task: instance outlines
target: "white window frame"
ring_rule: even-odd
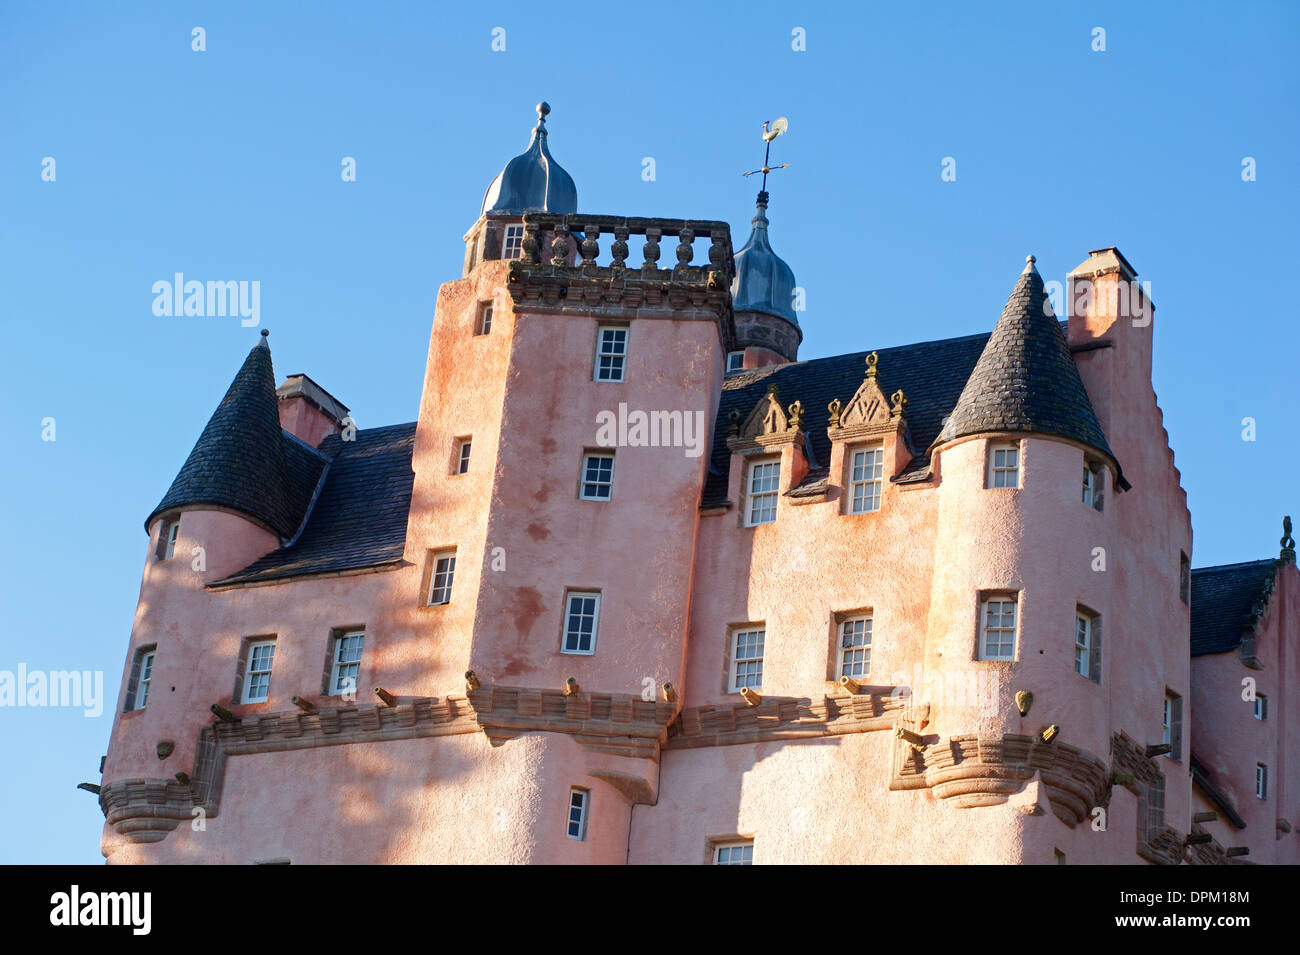
[[[156,650],[144,651],[140,656],[137,683],[132,708],[134,710],[144,709],[147,704],[147,701],[155,658]]]
[[[601,595],[599,591],[567,591],[565,597],[561,653],[571,655],[594,655],[596,650],[599,626]],[[571,626],[576,616],[579,621],[589,615],[580,609],[575,616],[574,609],[574,600],[594,600],[590,615],[591,619],[590,648],[581,650],[582,629],[572,630]],[[570,649],[570,636],[576,637]]]
[[[1167,689],[1164,696],[1162,716],[1162,742],[1171,746],[1169,757],[1175,761],[1181,761],[1183,747],[1182,742],[1182,722],[1183,718],[1182,707],[1182,696]],[[1178,709],[1177,720],[1180,726],[1177,749],[1173,749],[1175,741],[1172,733],[1175,705]]]
[[[995,443],[989,445],[987,467],[987,488],[992,489],[1012,489],[1020,487],[1019,480],[1021,461],[1021,448],[1019,443]],[[1015,465],[1007,465],[1005,457],[999,459],[998,455],[1010,452],[1015,455]],[[1014,483],[1005,483],[1007,475],[1011,475]]]
[[[266,702],[269,698],[269,692],[273,670],[276,645],[276,639],[249,641],[247,648],[247,659],[240,702],[247,704]],[[258,663],[258,649],[270,647],[269,658],[264,669],[253,669]],[[266,678],[264,694],[254,697],[254,678],[264,674]]]
[[[433,551],[430,560],[430,583],[427,598],[427,606],[442,606],[450,603],[453,590],[456,561],[456,550]],[[438,568],[446,562],[442,571]]]
[[[745,474],[745,527],[752,527],[775,523],[777,514],[780,482],[780,459],[767,458],[748,462]],[[755,485],[759,471],[765,476],[764,491],[755,491]],[[763,503],[761,515],[766,517],[768,509],[766,505],[770,501],[770,518],[759,520],[755,519],[759,512],[759,502]],[[771,489],[767,489],[766,474],[773,474]]]
[[[576,841],[585,841],[590,803],[590,790],[577,787],[572,787],[569,792],[568,812],[566,820],[566,836]]]
[[[350,692],[355,693],[359,680],[360,663],[364,652],[365,630],[350,630],[337,633],[334,638],[330,683],[330,696],[341,696]],[[347,641],[352,638],[359,638],[360,642],[356,649],[356,660],[343,660]],[[353,680],[351,688],[340,687],[340,678]],[[343,676],[345,667],[352,671],[348,677]]]
[[[1095,501],[1097,477],[1096,471],[1086,463],[1083,467],[1082,490],[1082,503],[1090,507],[1095,507]]]
[[[867,679],[870,675],[870,664],[874,625],[872,613],[850,615],[840,620],[837,630],[837,655],[836,678],[847,676],[854,679]],[[847,642],[850,640],[857,641],[861,637],[861,642]],[[865,625],[860,628],[856,627],[860,623]]]
[[[853,514],[873,513],[880,510],[883,500],[883,478],[884,450],[882,444],[849,449],[848,513]],[[861,456],[862,463],[858,464]]]
[[[735,840],[715,843],[713,848],[712,865],[753,865],[753,858],[754,840]],[[733,861],[734,855],[739,853],[739,861]],[[724,861],[724,850],[726,850],[726,861]]]
[[[726,359],[725,374],[732,374],[738,373],[744,370],[744,364],[745,350],[738,350],[727,353]]]
[[[593,451],[584,453],[582,460],[582,472],[580,477],[579,494],[579,500],[602,502],[609,502],[612,498],[612,486],[614,478],[614,462],[615,454],[611,451]],[[608,479],[601,478],[598,473],[595,480],[589,480],[588,466],[589,462],[602,461],[609,461]],[[603,496],[598,492],[603,488],[606,492]],[[590,489],[594,489],[594,493],[588,493]]]
[[[1263,721],[1267,719],[1267,706],[1268,698],[1266,694],[1257,693],[1253,702],[1253,716],[1255,720]]]
[[[1090,662],[1093,634],[1093,621],[1092,617],[1082,612],[1076,611],[1075,620],[1074,663],[1074,672],[1086,678],[1091,679]]]
[[[522,257],[522,246],[524,235],[524,224],[506,224],[502,234],[501,255],[502,260],[518,259]]]
[[[1019,615],[1019,594],[990,594],[981,599],[979,607],[979,641],[977,659],[981,661],[1013,661],[1017,658]],[[1004,606],[998,610],[998,627],[989,627],[989,613],[990,605],[995,603]],[[989,636],[992,632],[999,635],[997,643],[999,650],[998,655],[989,655]],[[1007,632],[1011,632],[1010,655],[1003,655],[1001,651],[1004,641],[999,637]],[[1013,617],[1012,626],[1008,629],[1004,624],[1005,604],[1011,604]]]
[[[475,336],[484,336],[490,334],[494,315],[494,302],[491,300],[479,303],[474,332]]]
[[[1255,770],[1255,792],[1256,798],[1263,800],[1267,800],[1268,780],[1268,769],[1267,764],[1257,762]]]
[[[766,632],[765,623],[733,627],[731,631],[729,652],[728,693],[739,693],[744,686],[757,692],[762,690],[764,656],[765,652]],[[746,640],[745,655],[741,656],[743,638],[757,633],[757,640]],[[747,665],[743,680],[740,672],[742,663]],[[750,682],[756,672],[758,682]],[[751,666],[757,664],[756,671]]]
[[[624,382],[626,377],[626,366],[630,335],[630,328],[622,325],[598,325],[596,336],[596,355],[593,370],[593,381],[602,382]],[[602,359],[610,359],[609,368],[603,367]],[[605,332],[615,333],[607,342]],[[617,376],[613,375],[617,368]]]
[[[456,465],[455,474],[460,475],[468,473],[472,451],[472,438],[466,437],[457,440],[456,449]]]
[[[167,560],[173,557],[178,539],[180,520],[180,515],[172,519],[163,521],[159,531],[159,540],[156,555],[157,560]]]

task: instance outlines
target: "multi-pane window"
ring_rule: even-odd
[[[747,488],[746,526],[774,523],[776,518],[778,492],[780,476],[780,461],[768,461],[766,462],[755,462],[750,465]]]
[[[566,834],[568,838],[580,841],[585,840],[585,835],[589,801],[590,795],[588,790],[573,787],[570,791]]]
[[[726,373],[731,374],[744,370],[744,350],[728,352],[726,364]]]
[[[622,382],[624,378],[628,333],[627,327],[602,326],[597,329],[597,347],[594,380],[601,381]]]
[[[1256,764],[1255,777],[1255,795],[1262,800],[1267,798],[1268,770],[1265,764],[1260,763]]]
[[[139,663],[139,671],[137,679],[134,699],[132,709],[142,709],[146,706],[149,692],[155,655],[155,651],[148,651],[140,654]]]
[[[838,675],[854,678],[864,678],[869,675],[873,626],[872,616],[867,615],[846,618],[839,625],[839,666]]]
[[[988,486],[992,488],[1019,488],[1019,445],[992,445],[989,452],[989,463]]]
[[[568,594],[566,603],[565,628],[561,652],[572,654],[594,654],[599,612],[600,594],[595,592],[574,592]]]
[[[753,865],[753,840],[714,844],[713,865]]]
[[[164,522],[160,528],[156,556],[158,560],[165,560],[173,557],[179,533],[180,517]]]
[[[330,685],[330,695],[355,694],[359,677],[359,668],[364,642],[364,631],[350,631],[338,635],[335,639]]]
[[[468,472],[471,458],[472,442],[470,438],[463,438],[458,440],[457,445],[455,472],[457,474],[464,474]]]
[[[429,605],[441,605],[449,603],[452,590],[456,561],[455,552],[434,553],[429,596]]]
[[[580,498],[584,500],[607,501],[611,498],[614,463],[614,454],[610,452],[594,452],[584,454]]]
[[[1256,694],[1253,705],[1253,714],[1254,718],[1261,721],[1267,719],[1267,697],[1262,694]]]
[[[1013,660],[1015,656],[1016,634],[1017,600],[1015,596],[997,596],[986,599],[982,605],[979,660]]]
[[[733,635],[733,649],[729,691],[735,693],[746,687],[756,691],[762,689],[763,659],[765,636],[765,628],[739,628]]]
[[[475,332],[476,335],[486,335],[490,334],[492,325],[494,306],[490,300],[489,302],[480,303]]]
[[[524,228],[522,224],[506,225],[503,237],[501,259],[506,260],[520,258],[522,253],[522,245],[524,233]]]
[[[853,451],[851,456],[849,490],[849,513],[856,514],[876,511],[880,508],[882,484],[884,451],[880,447]]]
[[[243,703],[254,703],[267,701],[275,653],[275,640],[251,642],[248,647],[247,668],[244,680]]]
[[[1170,745],[1170,759],[1181,760],[1182,710],[1182,697],[1168,690],[1165,695],[1162,722],[1162,742]]]
[[[1075,672],[1085,677],[1090,677],[1090,664],[1092,620],[1084,614],[1076,614],[1075,624],[1074,665]]]

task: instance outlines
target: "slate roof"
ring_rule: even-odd
[[[262,557],[238,572],[208,586],[216,588],[241,583],[270,581],[306,575],[357,570],[401,562],[413,482],[411,460],[416,426],[414,422],[356,431],[354,441],[342,441],[339,435],[330,435],[322,441],[320,451],[330,459],[324,482],[298,539]]]
[[[1000,431],[1053,434],[1075,440],[1105,453],[1114,460],[1073,359],[1061,323],[1055,318],[1042,279],[1031,261],[1021,275],[949,419],[934,442],[938,444],[969,435]]]
[[[248,515],[287,539],[298,530],[327,458],[281,429],[271,355],[265,336],[250,352],[165,496],[145,521],[146,530],[158,514],[171,509],[206,505],[226,508]]]
[[[1235,650],[1241,645],[1243,629],[1249,628],[1253,620],[1256,602],[1267,598],[1272,589],[1278,564],[1274,558],[1191,570],[1191,656]]]

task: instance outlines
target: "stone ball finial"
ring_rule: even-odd
[[[1024,273],[1036,272],[1035,261],[1036,263],[1036,258],[1032,253],[1026,256],[1026,266],[1024,270]]]
[[[536,111],[539,117],[539,122],[545,123],[546,117],[551,111],[551,108],[547,102],[543,101],[537,104]]]
[[[269,337],[269,329],[262,329],[260,333],[263,338]]]

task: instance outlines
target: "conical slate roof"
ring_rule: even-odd
[[[528,148],[524,153],[510,160],[489,186],[483,201],[481,214],[520,214],[528,212],[547,212],[557,214],[571,214],[577,211],[576,185],[571,177],[551,156],[547,144],[546,116],[550,111],[549,105],[544,102],[537,105],[539,120],[533,131]]]
[[[932,446],[970,435],[994,432],[1018,432],[1051,434],[1079,441],[1114,459],[1073,360],[1064,333],[1054,313],[1032,255],[1020,277],[951,414]]]
[[[287,538],[293,535],[301,521],[305,505],[301,485],[314,484],[324,463],[309,460],[317,454],[292,438],[301,447],[286,451],[287,439],[281,429],[271,355],[264,330],[262,339],[250,352],[167,493],[145,522],[146,530],[158,514],[173,509],[201,506],[226,508],[245,514]]]
[[[783,318],[798,327],[797,319],[793,308],[794,272],[771,248],[768,232],[767,206],[768,192],[760,192],[758,199],[756,214],[752,221],[752,230],[747,242],[734,256],[735,274],[732,285],[733,310],[762,312]]]

